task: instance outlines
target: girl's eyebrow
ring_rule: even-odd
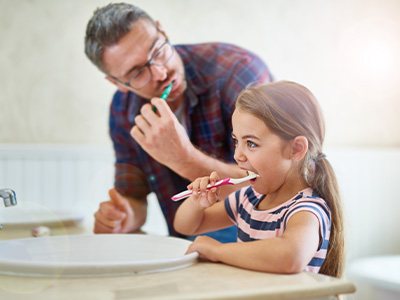
[[[261,139],[256,136],[249,134],[250,135],[246,135],[242,137],[240,138],[242,139],[252,139],[259,140]],[[235,138],[237,137],[232,133],[232,137]]]
[[[251,135],[246,135],[241,138],[243,139],[251,139],[260,140],[257,136]]]

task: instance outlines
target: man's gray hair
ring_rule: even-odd
[[[90,60],[102,71],[107,74],[107,71],[102,60],[103,52],[106,47],[114,45],[130,31],[134,23],[140,19],[146,19],[155,24],[154,20],[143,10],[133,5],[125,3],[112,3],[103,7],[96,9],[92,17],[87,24],[85,40],[85,53]]]

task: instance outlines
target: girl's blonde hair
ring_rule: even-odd
[[[344,239],[341,201],[335,173],[322,151],[325,132],[324,119],[318,102],[311,92],[302,85],[288,81],[280,81],[272,83],[249,87],[239,94],[236,104],[236,108],[249,113],[263,121],[270,130],[285,140],[291,140],[298,136],[305,136],[308,141],[308,150],[301,168],[301,174],[309,186],[326,201],[331,211],[332,224],[328,250],[326,259],[320,270],[322,274],[338,277],[342,275],[344,263]]]

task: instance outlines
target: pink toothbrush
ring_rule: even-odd
[[[217,181],[214,185],[208,184],[207,189],[213,188],[214,187],[218,187],[226,185],[234,185],[239,184],[252,179],[254,179],[259,176],[256,173],[248,172],[250,174],[246,176],[241,178],[227,178]],[[184,199],[188,197],[192,194],[192,190],[187,190],[182,192],[181,192],[171,197],[172,201],[178,201]]]

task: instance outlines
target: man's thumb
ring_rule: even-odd
[[[115,204],[120,210],[125,211],[126,211],[126,201],[120,193],[114,188],[113,188],[109,190],[109,194],[111,202]]]

